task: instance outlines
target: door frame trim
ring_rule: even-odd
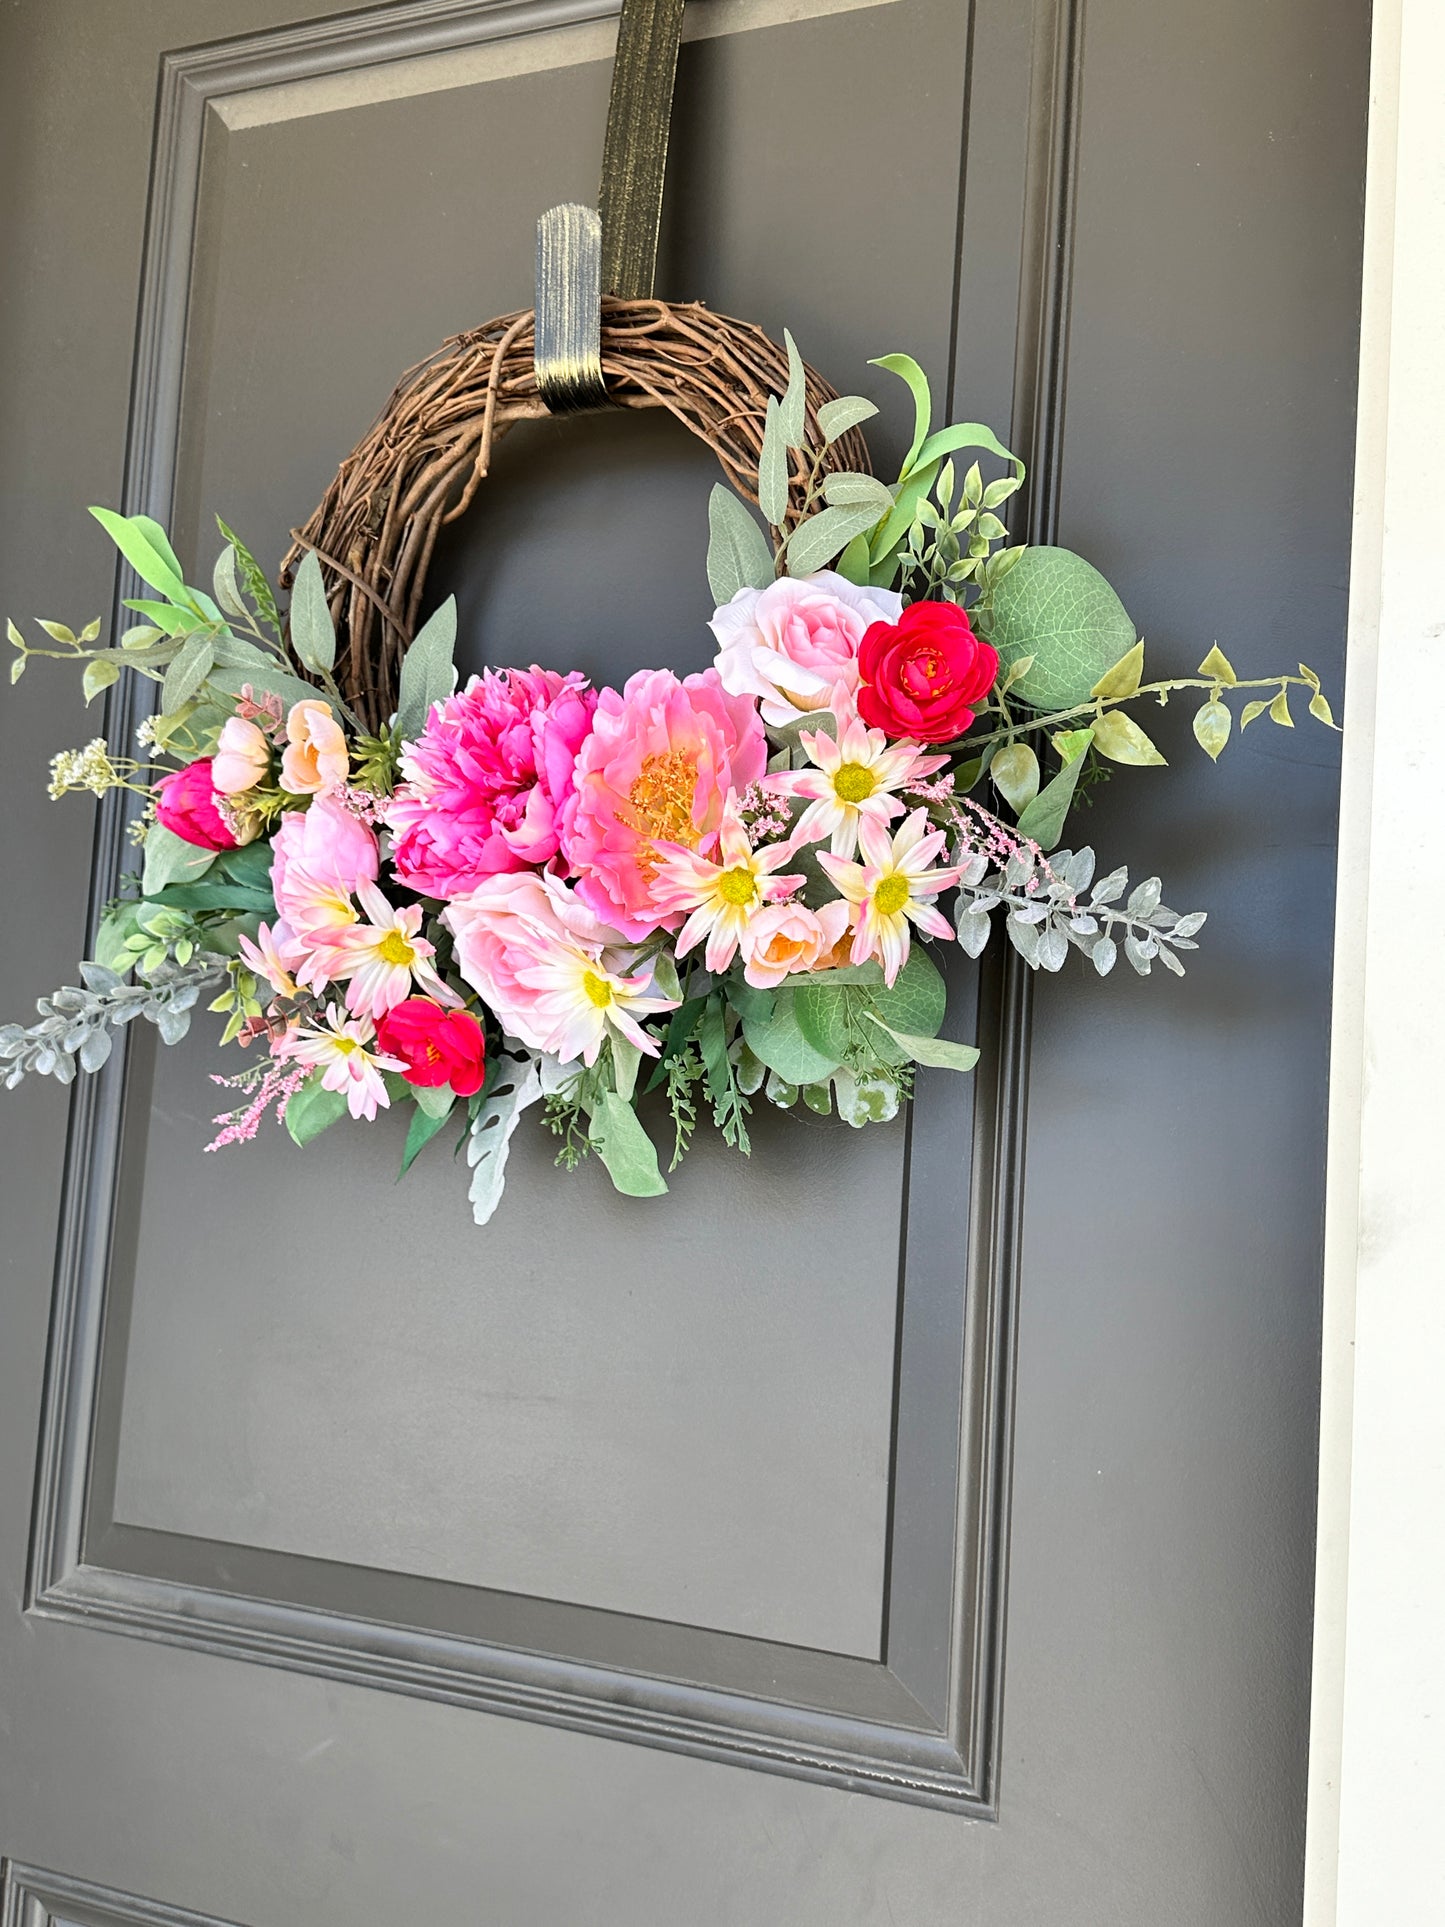
[[[1331,1066],[1316,1590],[1304,1919],[1307,1927],[1354,1927],[1442,1918],[1445,1884],[1437,1837],[1445,1784],[1445,1566],[1438,1523],[1445,1512],[1445,1291],[1445,1187],[1440,1178],[1440,1093],[1445,1084],[1445,905],[1421,887],[1438,848],[1440,754],[1434,738],[1400,743],[1395,719],[1417,717],[1440,678],[1445,622],[1440,530],[1445,524],[1445,384],[1438,319],[1445,310],[1445,128],[1438,107],[1445,76],[1445,12],[1436,0],[1374,0]]]

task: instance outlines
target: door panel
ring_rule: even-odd
[[[10,1875],[15,1920],[236,1922],[539,1921],[1275,1922],[1297,1912],[1301,1857],[1333,767],[1325,740],[1246,741],[1211,771],[1171,709],[1160,723],[1173,783],[1108,786],[1088,832],[1214,915],[1187,985],[1046,981],[1036,1001],[1008,969],[953,966],[956,1031],[985,1045],[974,1080],[924,1076],[912,1120],[857,1136],[823,1119],[760,1118],[752,1166],[703,1145],[656,1204],[616,1200],[594,1170],[562,1177],[539,1124],[519,1135],[503,1212],[479,1234],[444,1157],[391,1188],[391,1136],[203,1155],[218,1055],[199,1036],[77,1096],[63,1201],[64,1104],[31,1088],[6,1098],[7,1278],[0,1351],[0,1852],[56,1873]],[[692,0],[680,71],[661,287],[793,333],[825,373],[891,403],[878,465],[898,456],[898,402],[862,357],[904,345],[1032,460],[1031,537],[1076,543],[1115,578],[1164,669],[1187,672],[1217,633],[1243,667],[1304,658],[1337,677],[1342,626],[1367,21],[1349,0],[1195,14],[1113,0],[970,10],[956,0]],[[103,605],[106,565],[73,508],[127,491],[204,556],[216,510],[277,557],[402,370],[452,331],[529,302],[535,214],[594,191],[613,31],[606,0],[426,1],[315,23],[281,0],[135,4],[101,33],[79,0],[50,0],[7,25],[18,183],[7,240],[25,292],[3,319],[6,605],[83,618]],[[464,659],[579,664],[601,679],[709,658],[700,587],[712,459],[669,421],[601,418],[515,434],[430,579],[461,602]],[[4,713],[18,899],[54,903],[7,966],[8,1004],[70,971],[86,852],[81,811],[39,813],[44,754],[94,731],[34,670]],[[269,1224],[262,1264],[231,1202],[242,1182]],[[135,380],[116,320],[141,298]],[[1008,1550],[1008,1720],[1000,1718]],[[66,148],[48,103],[87,133]],[[89,605],[49,610],[59,580]]]

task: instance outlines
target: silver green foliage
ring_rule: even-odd
[[[165,1044],[177,1044],[189,1029],[191,1012],[203,988],[221,980],[226,959],[203,953],[184,965],[161,961],[147,982],[130,984],[117,972],[93,961],[80,964],[83,986],[64,986],[36,1003],[41,1021],[28,1027],[0,1025],[0,1056],[6,1088],[15,1088],[27,1074],[50,1075],[65,1085],[73,1081],[78,1067],[90,1073],[101,1068],[112,1052],[114,1030],[140,1017],[156,1026]]]
[[[981,852],[965,860],[957,895],[955,922],[961,947],[973,958],[983,952],[994,926],[992,913],[1002,907],[1007,938],[1031,968],[1054,972],[1062,968],[1072,946],[1089,958],[1100,975],[1108,975],[1121,950],[1138,975],[1149,975],[1156,958],[1173,974],[1183,976],[1185,967],[1177,952],[1196,949],[1195,936],[1206,920],[1204,911],[1180,915],[1162,902],[1159,878],[1145,879],[1119,904],[1129,886],[1127,871],[1121,867],[1094,883],[1095,856],[1093,850],[1059,851],[1046,860],[1022,846],[997,870]]]

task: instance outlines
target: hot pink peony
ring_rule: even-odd
[[[759,591],[746,587],[716,611],[710,625],[720,645],[715,667],[727,691],[759,697],[763,721],[774,727],[786,726],[800,715],[833,707],[835,688],[851,694],[858,684],[857,653],[870,624],[897,622],[902,606],[901,596],[884,588],[859,588],[831,570],[804,579],[780,578]]]
[[[663,913],[654,895],[658,842],[707,851],[719,828],[728,791],[743,792],[766,772],[766,736],[752,698],[727,694],[715,669],[681,680],[667,670],[642,671],[630,678],[622,692],[601,691],[592,729],[577,758],[575,795],[563,814],[562,851],[577,880],[577,894],[598,914],[635,942],[659,927],[677,928],[683,913]]]
[[[163,827],[190,844],[215,852],[235,848],[239,840],[220,812],[211,758],[198,760],[159,779],[155,785],[156,819]]]
[[[589,729],[597,697],[579,673],[562,674],[536,668],[486,673],[434,707],[422,735],[402,751],[403,782],[386,812],[395,838],[394,866],[399,880],[426,895],[448,899],[473,888],[488,876],[546,864],[558,851],[558,815],[572,794],[574,758]]]

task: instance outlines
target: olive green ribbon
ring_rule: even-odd
[[[549,210],[538,222],[534,366],[539,392],[552,412],[569,412],[608,403],[600,357],[600,299],[604,292],[626,299],[646,299],[653,293],[676,67],[685,0],[622,0],[602,164],[598,212],[572,203]]]

